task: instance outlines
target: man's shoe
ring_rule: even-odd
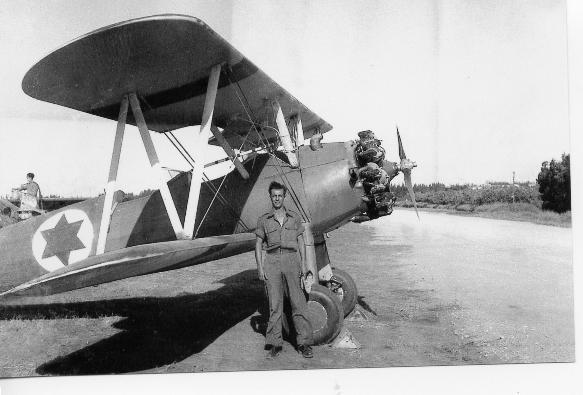
[[[265,344],[264,349],[266,351],[270,351],[273,347],[273,345],[271,344]]]
[[[268,355],[268,358],[273,358],[277,357],[282,350],[282,346],[272,346]]]
[[[305,358],[312,358],[313,356],[313,352],[311,346],[302,344],[298,346],[298,352]]]

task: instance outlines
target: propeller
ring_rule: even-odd
[[[413,202],[414,206],[418,218],[419,220],[419,216],[414,193],[411,177],[411,170],[417,166],[416,163],[406,158],[406,155],[403,147],[402,142],[399,131],[397,126],[398,147],[399,151],[399,156],[401,161],[400,166],[400,170],[403,172],[405,185]]]

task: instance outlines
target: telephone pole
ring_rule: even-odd
[[[515,202],[515,171],[513,171],[512,180],[512,199],[513,205]]]

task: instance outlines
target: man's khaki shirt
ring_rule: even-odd
[[[264,241],[266,251],[270,251],[279,248],[283,248],[298,251],[298,245],[297,239],[304,231],[304,226],[299,215],[295,212],[284,208],[285,212],[285,218],[282,225],[276,220],[274,210],[259,217],[255,233],[259,237]]]

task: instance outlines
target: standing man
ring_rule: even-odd
[[[305,247],[302,235],[304,227],[298,214],[285,208],[284,204],[287,188],[283,185],[274,181],[269,186],[268,190],[272,206],[271,211],[259,217],[256,230],[256,237],[255,256],[257,264],[259,280],[265,281],[268,293],[270,315],[266,333],[266,342],[265,349],[270,351],[269,356],[273,358],[282,350],[283,341],[282,336],[282,322],[284,290],[287,289],[292,309],[293,324],[297,334],[297,349],[304,358],[313,358],[313,353],[310,346],[312,329],[306,315],[307,305],[305,297],[300,285],[300,276],[308,274],[305,262]],[[266,247],[266,258],[264,263],[262,252],[264,243]],[[301,259],[297,259],[299,250]]]
[[[24,190],[25,192],[22,196],[21,201],[21,205],[25,205],[30,208],[37,209],[39,208],[40,192],[40,188],[38,184],[34,181],[34,173],[27,173],[27,183],[21,185],[19,190]]]

